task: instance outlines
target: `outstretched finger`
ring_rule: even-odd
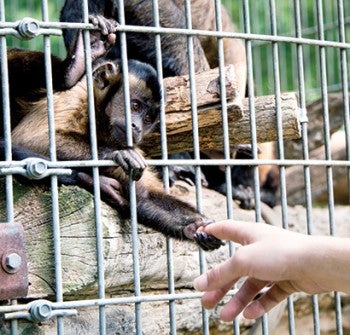
[[[224,297],[237,281],[238,279],[236,280],[232,280],[230,283],[223,287],[219,289],[212,291],[207,292],[202,296],[201,301],[203,307],[209,309],[214,308]]]
[[[235,265],[235,257],[231,257],[225,261],[220,264],[215,266],[195,279],[193,284],[195,289],[199,291],[203,291],[207,292],[221,290],[219,289],[226,288],[231,283],[237,279],[241,277],[241,273],[239,272],[240,268]]]
[[[241,313],[251,302],[268,283],[268,282],[255,279],[249,278],[244,283],[237,292],[224,307],[221,312],[220,316],[222,320],[227,321],[231,321]]]
[[[252,222],[248,222],[229,220],[225,220],[218,222],[214,223],[205,227],[204,230],[207,234],[212,235],[222,240],[230,240],[238,243],[244,245],[252,243],[263,235],[275,231],[276,227],[268,226],[263,223]]]
[[[294,292],[290,285],[286,285],[286,289],[282,288],[281,283],[275,284],[266,292],[260,297],[247,306],[243,314],[245,318],[250,319],[255,319],[260,317],[269,311],[285,299]]]

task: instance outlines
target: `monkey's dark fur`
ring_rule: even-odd
[[[108,203],[126,217],[130,214],[128,199],[129,174],[136,182],[137,212],[139,222],[155,229],[170,237],[193,240],[206,250],[218,248],[222,244],[220,240],[197,231],[199,227],[211,222],[189,205],[169,195],[165,194],[157,177],[147,168],[143,157],[136,147],[128,147],[126,139],[123,86],[120,63],[100,58],[94,62],[93,77],[99,159],[114,159],[120,166],[101,169],[101,197]],[[46,97],[40,97],[45,91],[45,80],[42,72],[36,72],[39,65],[44,66],[42,53],[13,50],[9,52],[9,71],[11,99],[11,107],[15,107],[14,120],[12,124],[13,159],[21,159],[34,156],[43,158],[49,156],[49,145]],[[55,58],[53,71],[65,84],[58,80],[54,87],[55,92],[53,96],[57,154],[58,160],[91,160],[86,80],[84,76],[80,79],[79,73],[69,64],[67,69],[65,62]],[[140,144],[146,134],[151,131],[158,121],[161,93],[155,70],[150,65],[133,60],[128,61],[130,90],[130,107],[132,115],[132,134],[134,145]],[[80,185],[91,191],[93,181],[87,171],[75,171],[72,176],[59,178],[60,183]],[[38,76],[37,80],[33,83],[33,87],[21,88],[18,92],[13,85],[15,78],[21,78],[21,69],[29,76]],[[81,50],[81,39],[79,38],[75,49],[74,60],[81,57],[76,50]],[[13,63],[23,62],[27,65],[12,72]],[[4,143],[0,142],[0,159],[4,159]],[[3,129],[0,136],[3,137]]]
[[[165,77],[170,76],[188,74],[189,72],[186,36],[177,34],[161,34],[162,57],[163,73]],[[243,99],[246,89],[246,59],[244,45],[240,39],[224,38],[224,58],[225,64],[234,64],[238,86],[238,95]],[[193,38],[195,72],[200,72],[218,66],[218,46],[216,37],[202,36]],[[129,58],[135,58],[156,66],[156,48],[153,34],[128,32],[126,35],[127,39],[127,52]],[[231,173],[239,178],[232,178],[233,198],[239,201],[240,205],[245,208],[250,208],[254,205],[252,188],[253,180],[251,169],[246,166],[234,166]],[[159,23],[161,27],[176,28],[186,28],[186,22],[184,0],[158,0],[159,12]],[[126,25],[147,26],[154,26],[152,6],[152,0],[130,0],[124,2],[124,13]],[[197,29],[216,31],[216,15],[215,2],[210,0],[191,0],[192,28]],[[271,206],[276,200],[276,195],[278,174],[275,169],[269,171],[265,169],[260,169],[261,189],[262,201],[268,201]],[[117,0],[88,0],[89,13],[99,14],[118,21],[120,14]],[[70,22],[82,22],[82,0],[67,0],[61,12],[61,21]],[[218,190],[226,189],[226,179],[219,167],[211,167],[202,171],[209,182],[209,187]],[[194,171],[189,167],[176,167],[171,170],[171,183],[174,179],[195,180]],[[67,30],[64,34],[65,44],[69,55],[74,49],[77,31]],[[225,8],[221,5],[222,31],[234,31],[235,29]],[[118,42],[108,55],[112,58],[120,56],[120,47]],[[268,148],[267,153],[263,151],[264,158],[271,158],[271,149]],[[216,178],[217,174],[223,175],[219,182]],[[224,156],[219,152],[215,152],[215,157]],[[212,153],[203,153],[210,158]],[[189,155],[184,153],[182,159]],[[250,158],[250,153],[245,157]]]

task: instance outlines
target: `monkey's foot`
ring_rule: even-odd
[[[147,165],[146,161],[142,155],[137,149],[133,148],[128,148],[120,150],[114,152],[114,161],[129,175],[130,175],[132,179],[136,181],[140,179]]]

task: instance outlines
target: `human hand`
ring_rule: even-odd
[[[203,274],[194,281],[194,287],[198,290],[207,292],[202,296],[202,305],[206,308],[213,308],[242,276],[248,277],[238,291],[224,307],[221,312],[221,317],[225,322],[233,319],[244,310],[244,317],[254,319],[263,315],[291,294],[300,291],[312,294],[338,289],[350,292],[349,282],[350,278],[350,255],[349,240],[331,237],[312,236],[295,233],[264,224],[232,221],[229,220],[209,225],[204,228],[205,232],[220,239],[232,240],[241,244],[232,257]],[[266,290],[258,299],[254,299],[266,286]],[[343,273],[339,270],[339,266],[346,267]],[[338,255],[341,248],[341,252],[343,256]]]

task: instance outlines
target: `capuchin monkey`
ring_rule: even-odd
[[[88,0],[89,12],[118,20],[119,16],[124,14],[126,25],[147,26],[154,26],[152,0],[132,0],[124,1],[124,13],[119,13],[118,0]],[[160,34],[162,53],[162,64],[164,77],[189,74],[187,36],[178,34]],[[246,57],[244,44],[240,39],[223,38],[225,64],[233,64],[237,77],[237,95],[241,98],[245,97],[246,87]],[[192,38],[193,43],[194,63],[195,72],[201,72],[218,65],[218,45],[216,37],[200,35]],[[156,51],[154,35],[147,33],[126,32],[128,59],[136,59],[156,66]],[[232,174],[236,177],[232,178],[233,199],[237,200],[242,208],[254,208],[253,179],[252,168],[245,166],[232,166]],[[193,29],[207,30],[216,31],[216,15],[215,2],[210,0],[191,0],[191,16]],[[186,28],[186,18],[183,0],[158,0],[160,26],[170,28]],[[275,168],[267,167],[260,167],[259,171],[261,186],[261,200],[272,206],[276,203],[278,172]],[[66,0],[61,12],[60,20],[66,22],[82,22],[82,0]],[[207,180],[210,188],[223,191],[226,187],[226,180],[225,175],[221,167],[211,167],[203,170],[202,180]],[[171,185],[175,179],[183,179],[190,182],[195,180],[195,173],[193,168],[189,167],[170,167],[170,179]],[[69,55],[75,50],[77,32],[71,28],[64,32],[64,42]],[[235,28],[225,8],[221,5],[222,31],[233,32]],[[270,158],[274,157],[273,143],[262,145],[260,158]],[[117,42],[108,55],[111,59],[120,57],[120,46]],[[223,153],[219,151],[201,153],[207,158],[224,158]],[[252,154],[245,146],[244,150],[238,149],[237,154],[242,158],[251,158]],[[189,157],[188,153],[177,154],[177,158],[185,159]],[[220,174],[220,179],[215,178]],[[232,151],[236,152],[234,147]],[[226,194],[226,191],[220,192]]]
[[[129,177],[136,181],[137,215],[139,222],[160,232],[167,236],[187,240],[192,240],[205,250],[220,248],[223,242],[196,230],[200,227],[213,222],[196,211],[192,206],[164,192],[161,183],[157,177],[147,166],[142,154],[136,147],[158,122],[160,109],[161,91],[155,69],[150,65],[134,60],[128,61],[128,68],[132,137],[135,146],[129,147],[126,138],[126,132],[121,62],[117,60],[112,61],[99,56],[101,49],[105,52],[114,42],[113,32],[116,24],[95,15],[91,20],[97,20],[107,32],[102,39],[98,32],[91,39],[94,59],[93,68],[93,86],[99,159],[112,159],[117,163],[117,167],[100,168],[101,198],[114,208],[125,218],[130,217],[129,198]],[[80,72],[81,66],[74,63],[81,60],[80,52],[83,48],[81,34],[79,32],[74,54],[68,55],[68,61],[54,58],[53,75],[57,75],[59,79],[54,79],[54,92],[53,97],[57,155],[57,160],[88,160],[92,158],[90,144],[87,85],[85,76]],[[18,91],[12,86],[19,71],[12,71],[15,62],[22,62],[26,64],[24,71],[28,77],[44,75],[35,71],[44,66],[43,54],[39,52],[29,52],[23,60],[23,51],[11,50],[9,54],[9,77],[11,97],[11,106],[16,106],[12,125],[13,159],[33,157],[48,158],[49,154],[48,116],[44,77],[38,77],[32,87],[22,88]],[[75,170],[71,176],[58,177],[60,183],[81,186],[92,192],[93,181],[89,170]],[[4,159],[4,141],[0,141],[0,159]],[[62,84],[59,80],[67,80]],[[96,42],[98,47],[94,49]]]

